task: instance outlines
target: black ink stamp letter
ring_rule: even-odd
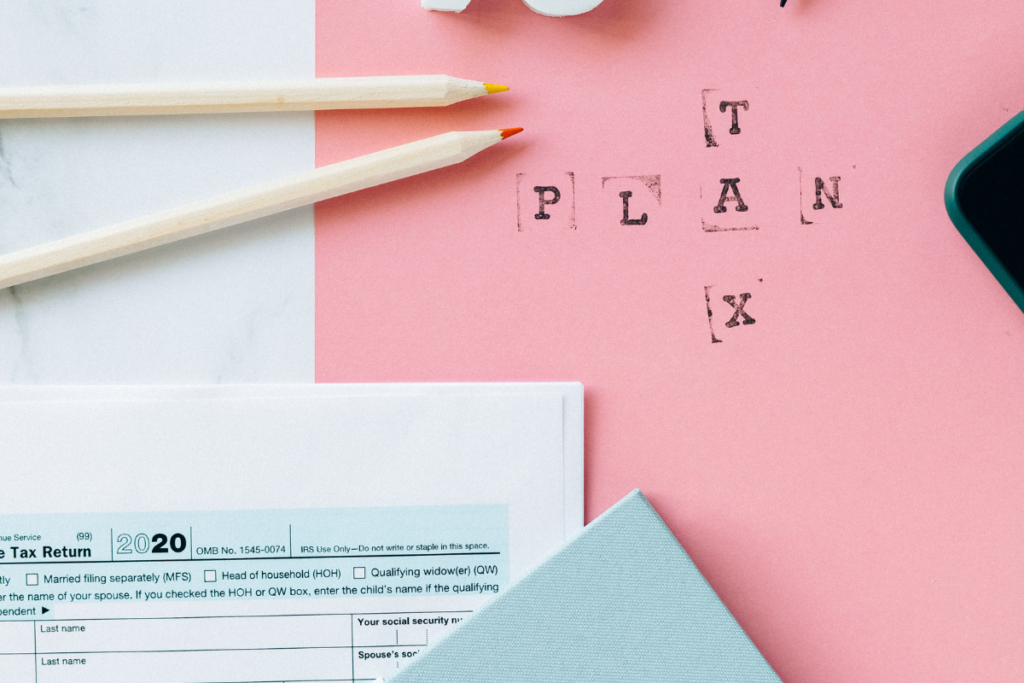
[[[661,175],[641,175],[639,176],[614,176],[602,177],[603,197],[601,201],[601,213],[613,211],[611,202],[615,197],[615,215],[620,226],[640,226],[647,225],[649,221],[656,223],[662,197]],[[609,190],[615,193],[613,196]]]
[[[739,101],[721,101],[719,106],[720,112],[725,113],[727,109],[731,108],[732,114],[732,124],[729,130],[729,134],[736,135],[741,133],[738,120],[738,108],[742,108],[746,112],[749,108],[749,103],[745,100]]]
[[[763,287],[763,280],[759,279],[755,282],[749,281],[744,285],[735,282],[704,287],[704,295],[712,344],[721,343],[729,339],[740,339],[732,335],[740,335],[744,338],[752,339],[750,331],[741,333],[738,330],[746,330],[757,323],[757,318],[750,310],[752,305],[756,305]],[[734,294],[720,294],[724,291],[739,292]]]
[[[522,232],[531,227],[576,229],[575,182],[574,172],[556,173],[517,173],[516,178],[517,210],[517,231]]]
[[[545,220],[550,219],[550,215],[545,210],[545,206],[557,204],[560,200],[561,196],[559,189],[554,186],[536,186],[532,189],[537,193],[539,201],[539,209],[534,218],[538,220]],[[551,194],[550,198],[545,197],[549,193]]]
[[[746,97],[736,97],[741,93],[728,89],[701,89],[701,98],[704,140],[706,147],[710,148],[722,146],[728,147],[728,138],[720,139],[715,134],[716,125],[720,131],[727,129],[730,136],[739,136],[744,129],[740,126],[740,111],[747,112],[751,110],[750,99]],[[745,113],[744,117],[747,123],[751,123],[749,116]]]
[[[844,203],[840,198],[841,181],[849,175],[855,172],[856,166],[851,166],[841,175],[808,173],[805,177],[802,167],[798,167],[800,225],[812,225],[818,223],[831,226],[839,226],[845,223],[844,216],[848,211],[843,211]],[[805,196],[810,203],[805,205]],[[813,202],[810,201],[813,192]],[[855,220],[852,216],[846,217]]]
[[[752,208],[743,199],[740,189],[741,178],[737,177],[720,179],[721,189],[717,202],[711,206],[711,214],[704,214],[701,219],[702,231],[707,232],[720,232],[758,230],[758,226],[754,223],[754,219],[746,217],[746,213]],[[743,216],[731,217],[727,203],[734,203],[733,210]]]

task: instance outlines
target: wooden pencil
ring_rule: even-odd
[[[523,129],[514,128],[489,131],[451,132],[323,167],[181,207],[0,256],[0,288],[5,288],[212,231],[276,213],[458,163]]]
[[[439,107],[492,93],[506,91],[508,87],[440,75],[305,79],[294,81],[241,81],[206,83],[132,84],[19,87],[0,88],[0,118],[71,117],[95,116],[184,114],[379,108]]]

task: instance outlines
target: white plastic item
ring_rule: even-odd
[[[559,17],[578,15],[588,12],[600,5],[603,0],[522,0],[532,11],[546,16]],[[470,0],[421,0],[422,7],[429,10],[459,12],[465,9],[469,4]]]
[[[454,12],[460,12],[468,6],[470,0],[422,0],[421,4],[423,8],[430,10]]]
[[[604,0],[523,0],[528,7],[535,12],[546,16],[559,17],[579,15],[590,11],[597,7]]]

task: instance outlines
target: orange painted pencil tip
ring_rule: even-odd
[[[516,128],[500,129],[502,139],[505,139],[523,131],[523,127],[518,127]]]
[[[504,92],[509,90],[508,86],[494,84],[488,83],[484,83],[484,85],[488,94],[493,94],[499,92]]]

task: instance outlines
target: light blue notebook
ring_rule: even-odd
[[[635,490],[585,528],[578,536],[397,673],[387,679],[387,683],[641,683],[759,683],[780,681],[640,491]]]

